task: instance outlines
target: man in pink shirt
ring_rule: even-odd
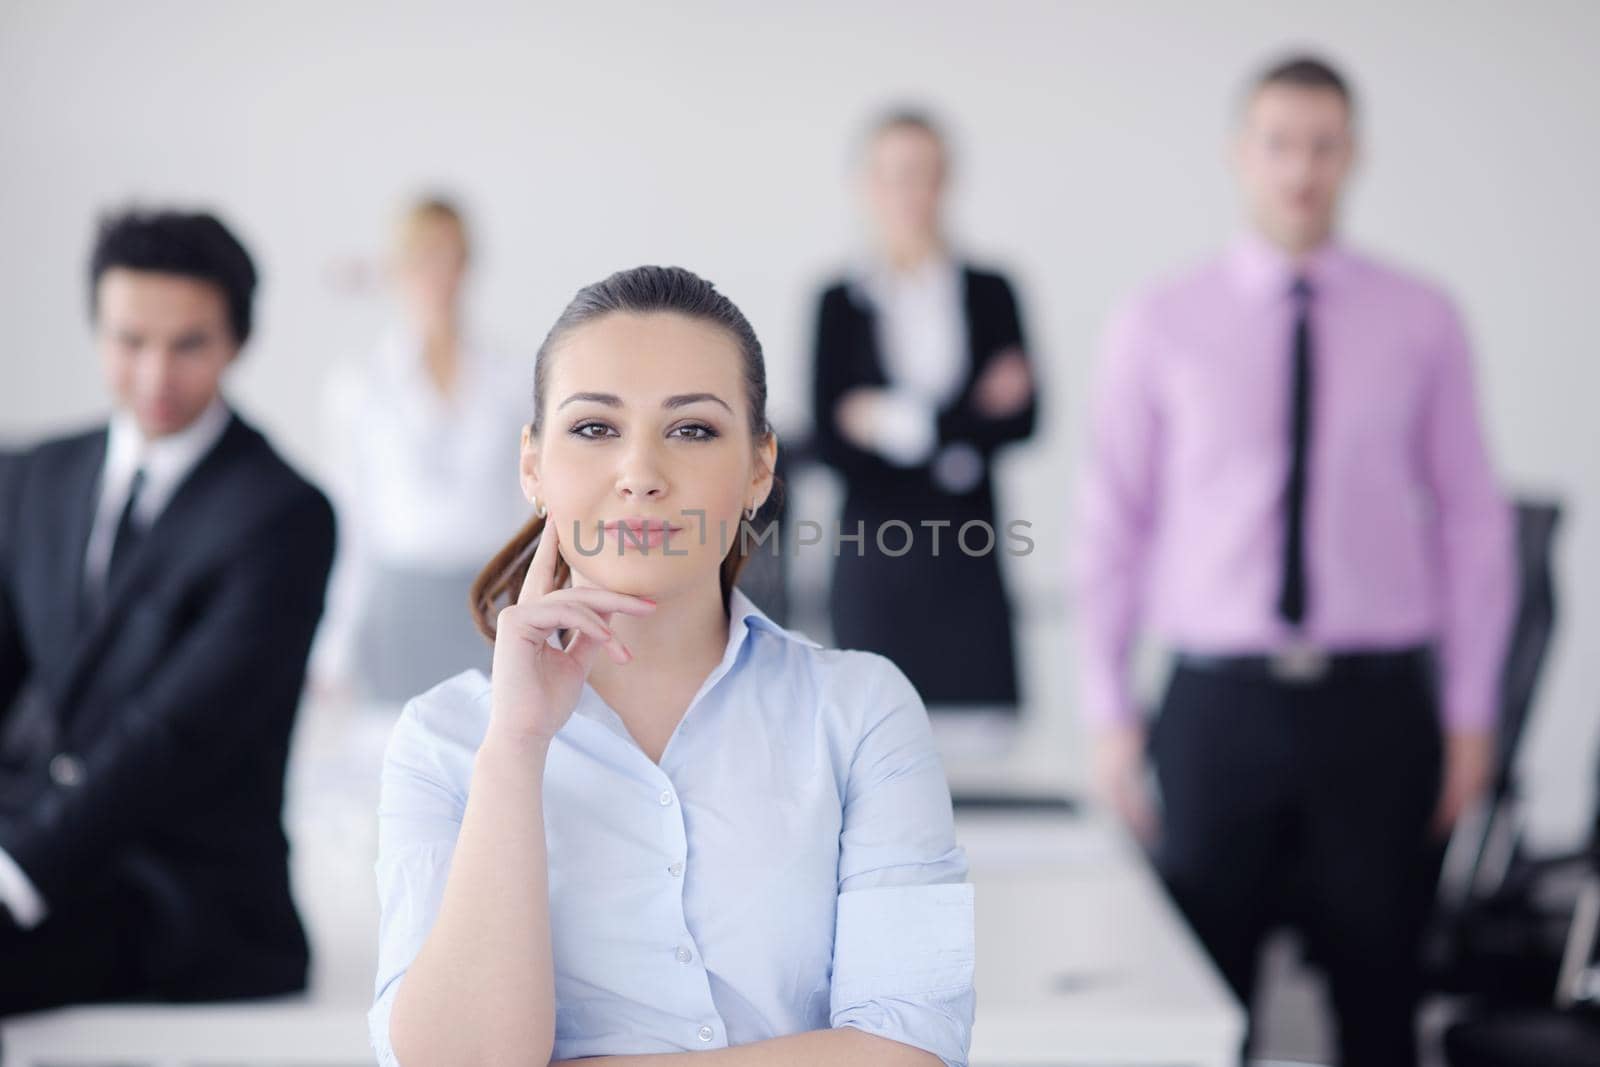
[[[1512,514],[1494,479],[1480,429],[1468,345],[1457,311],[1439,289],[1349,249],[1334,238],[1338,202],[1354,157],[1352,98],[1342,77],[1322,61],[1302,56],[1274,66],[1252,85],[1233,156],[1249,210],[1249,231],[1218,259],[1151,287],[1122,309],[1105,336],[1080,507],[1078,586],[1081,594],[1083,705],[1093,728],[1095,788],[1151,844],[1168,887],[1237,994],[1249,1003],[1261,941],[1274,925],[1297,924],[1326,970],[1339,1025],[1341,1064],[1364,1067],[1415,1063],[1416,943],[1431,895],[1439,841],[1488,780],[1500,669],[1515,593]],[[1174,650],[1177,661],[1149,738],[1128,679],[1129,649],[1143,628]],[[1161,792],[1159,816],[1145,782],[1147,751]]]

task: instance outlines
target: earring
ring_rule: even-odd
[[[539,502],[537,496],[530,496],[529,499],[533,509],[533,515],[537,518],[544,518],[547,510],[543,504]]]
[[[753,505],[744,510],[745,520],[752,522],[758,509],[758,505]]]

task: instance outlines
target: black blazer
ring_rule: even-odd
[[[90,882],[115,880],[138,902],[146,931],[138,965],[151,995],[177,999],[259,995],[303,988],[309,954],[291,899],[281,809],[289,738],[334,549],[334,518],[326,498],[279,458],[261,434],[235,416],[119,570],[97,615],[81,611],[83,562],[107,443],[103,427],[0,460],[0,846],[22,867],[54,911]]]
[[[813,408],[816,455],[843,475],[850,495],[862,497],[945,494],[933,484],[929,465],[909,468],[892,465],[873,451],[860,449],[840,435],[834,417],[835,406],[848,389],[861,385],[882,386],[889,383],[880,357],[874,325],[874,310],[852,285],[841,281],[825,290],[820,303],[815,338]],[[996,419],[981,414],[973,404],[974,386],[992,359],[1012,346],[1028,354],[1014,292],[1003,276],[969,267],[963,269],[966,319],[971,356],[963,385],[951,403],[936,416],[939,446],[964,442],[974,447],[984,462],[985,476],[977,491],[988,497],[988,466],[994,452],[1004,444],[1030,437],[1037,421],[1038,382],[1027,407],[1013,415]]]

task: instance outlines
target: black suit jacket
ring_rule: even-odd
[[[1032,435],[1037,418],[1037,381],[1027,406],[1012,415],[992,419],[975,407],[976,384],[994,359],[1013,347],[1028,357],[1021,321],[1011,287],[1001,275],[966,267],[962,273],[969,358],[962,386],[937,417],[938,449],[966,444],[980,461],[979,476],[971,487],[955,493],[935,479],[933,463],[901,468],[843,438],[833,417],[838,402],[851,387],[887,385],[875,327],[876,310],[857,288],[841,281],[823,292],[818,315],[814,372],[815,452],[821,461],[837,470],[846,482],[840,536],[864,535],[854,552],[841,541],[834,560],[829,601],[833,638],[840,646],[880,652],[900,666],[930,705],[1017,705],[1018,693],[1010,607],[997,554],[1011,545],[997,523],[989,466],[997,449]],[[972,557],[957,549],[958,532],[973,520],[988,523],[996,536],[992,551]],[[877,546],[890,521],[904,522],[915,534],[897,557],[880,553]],[[930,521],[947,522],[937,557],[933,533],[918,524]],[[907,536],[890,531],[883,544],[902,546]],[[960,606],[960,625],[950,625],[950,605]]]
[[[889,382],[878,349],[872,306],[852,286],[842,281],[824,290],[816,326],[813,388],[814,444],[819,460],[841,472],[852,497],[946,495],[933,484],[929,465],[909,468],[892,465],[872,451],[859,448],[839,434],[833,411],[841,397],[854,386],[884,386]],[[1002,275],[968,267],[962,271],[970,357],[961,389],[937,417],[939,446],[962,442],[972,445],[984,461],[986,475],[978,490],[988,499],[987,465],[998,447],[1031,436],[1037,420],[1037,380],[1029,405],[1014,415],[992,419],[976,410],[973,390],[984,370],[994,358],[1013,346],[1027,356],[1027,347],[1013,289]]]
[[[143,917],[139,967],[150,995],[177,998],[256,995],[304,988],[307,944],[291,900],[281,810],[289,738],[333,555],[335,519],[326,498],[278,457],[261,434],[234,416],[118,571],[97,613],[81,610],[84,557],[106,448],[105,428],[51,441],[0,462],[0,758],[0,846],[20,865],[56,912],[91,882],[115,881]]]

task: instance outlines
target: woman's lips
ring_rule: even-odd
[[[667,543],[668,537],[678,539],[683,527],[664,523],[606,523],[604,528],[608,536],[615,539],[622,548],[657,548]]]

